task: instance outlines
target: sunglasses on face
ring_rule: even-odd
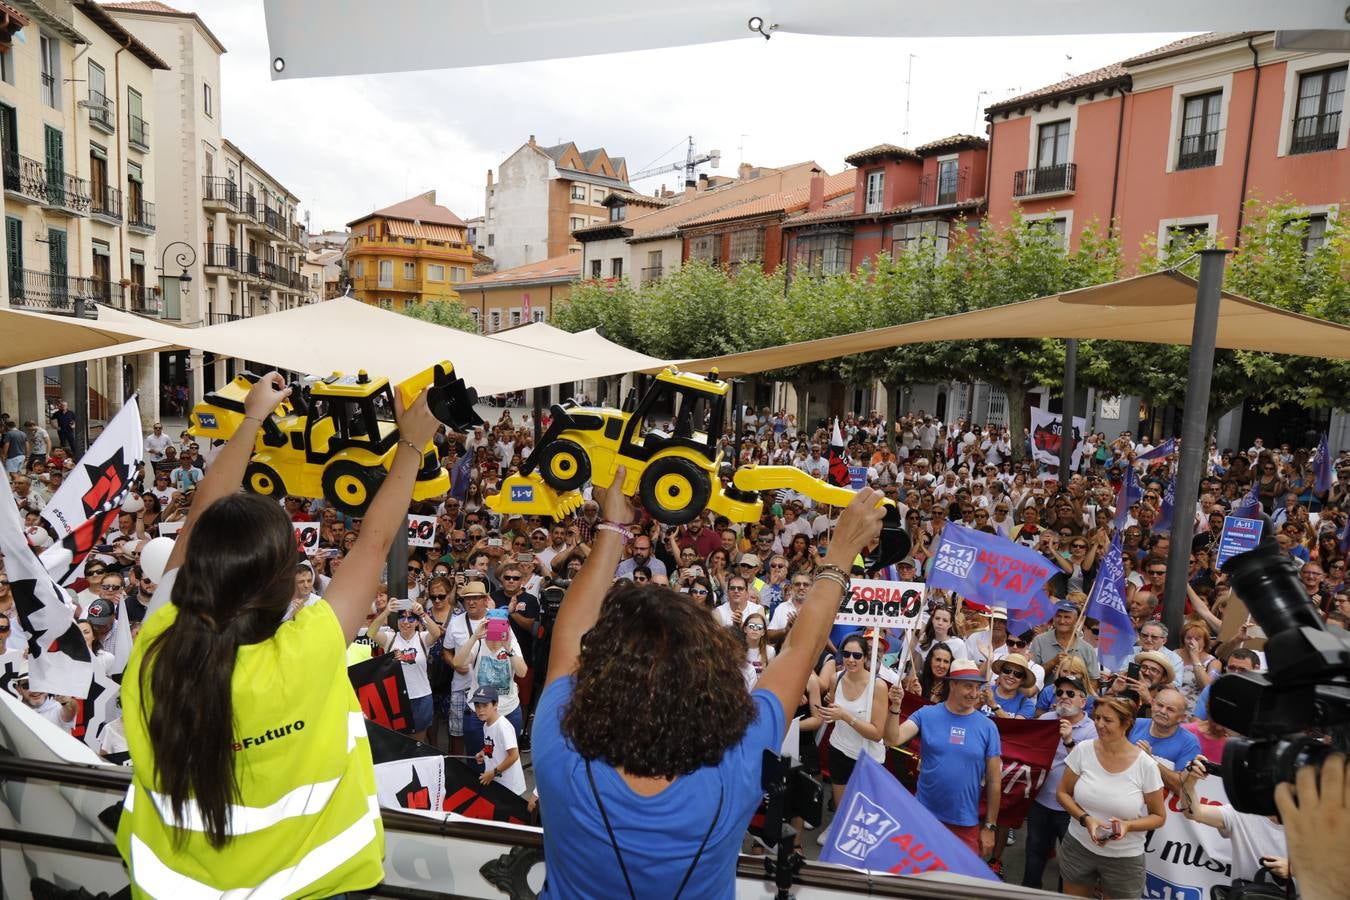
[[[1099,627],[1088,627],[1088,631],[1095,635],[1099,634]]]
[[[1004,642],[1010,647],[1022,647],[1026,646],[1026,642],[1021,640],[1009,638]]]
[[[444,593],[434,593],[428,595],[432,601],[439,602],[448,599],[448,594]]]
[[[690,595],[705,596],[708,594],[708,590],[703,588],[696,588],[689,591]]]
[[[419,574],[422,572],[422,568],[419,566],[413,566],[411,565],[406,568],[409,573],[415,573]]]
[[[1055,696],[1057,697],[1074,698],[1079,696],[1079,691],[1072,689],[1055,689]]]
[[[418,616],[405,613],[398,616],[399,621],[416,621]]]
[[[742,592],[747,589],[743,586],[731,585],[727,587],[728,592]]]
[[[751,623],[744,626],[746,630],[764,631],[764,625],[757,623]]]
[[[501,581],[508,582],[515,582],[521,580],[521,576],[503,576]]]
[[[860,660],[864,658],[865,654],[860,651],[841,651],[841,658]]]

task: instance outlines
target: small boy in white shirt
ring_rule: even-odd
[[[503,785],[519,795],[525,795],[526,785],[515,730],[510,721],[498,712],[498,692],[494,687],[479,687],[470,699],[476,714],[483,724],[483,748],[475,758],[486,767],[479,781],[485,786],[499,779]]]

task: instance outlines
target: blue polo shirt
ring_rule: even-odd
[[[1013,716],[1020,716],[1027,719],[1034,718],[1035,710],[1035,701],[1018,691],[1012,698],[1003,698],[994,690],[993,695],[995,701],[999,708]]]
[[[744,832],[763,795],[761,773],[764,750],[779,751],[786,727],[783,710],[776,697],[766,689],[752,692],[756,716],[739,742],[728,748],[717,766],[709,766],[679,777],[654,796],[637,795],[613,767],[601,759],[591,760],[591,773],[637,897],[669,896],[681,882],[715,819],[707,845],[682,894],[688,897],[734,898],[736,865]],[[541,694],[532,733],[535,765],[548,866],[541,898],[626,897],[629,891],[587,777],[585,761],[561,732],[560,721],[575,688],[574,676],[553,681]],[[723,796],[721,812],[717,813],[719,793]]]
[[[1189,731],[1180,727],[1168,738],[1157,738],[1149,734],[1153,719],[1141,718],[1135,722],[1128,739],[1132,743],[1142,740],[1148,741],[1152,749],[1152,754],[1157,760],[1169,762],[1174,771],[1180,772],[1199,754],[1201,749],[1197,738]]]
[[[988,759],[1001,756],[1001,743],[997,726],[988,717],[977,710],[965,715],[953,714],[943,702],[920,708],[908,720],[917,724],[922,744],[921,762],[916,799],[940,821],[957,826],[979,825],[979,801]]]

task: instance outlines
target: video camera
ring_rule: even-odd
[[[1225,674],[1214,683],[1209,702],[1210,717],[1219,724],[1242,735],[1226,742],[1222,767],[1224,786],[1236,810],[1259,815],[1276,815],[1273,791],[1278,782],[1292,782],[1299,767],[1320,764],[1331,752],[1350,749],[1350,634],[1340,628],[1326,626],[1300,583],[1293,562],[1274,540],[1274,525],[1264,516],[1263,540],[1255,549],[1233,557],[1222,566],[1234,589],[1268,637],[1265,648],[1267,673]]]

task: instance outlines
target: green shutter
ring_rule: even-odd
[[[67,260],[67,235],[65,231],[57,229],[48,229],[49,257],[49,270],[53,278],[59,277],[64,278],[67,274],[68,269]]]
[[[11,298],[23,297],[23,282],[22,271],[23,267],[22,222],[19,218],[6,217],[5,224],[7,260],[7,271]]]
[[[56,205],[64,205],[64,145],[62,132],[48,125],[45,129],[45,138],[48,198],[50,202]]]

